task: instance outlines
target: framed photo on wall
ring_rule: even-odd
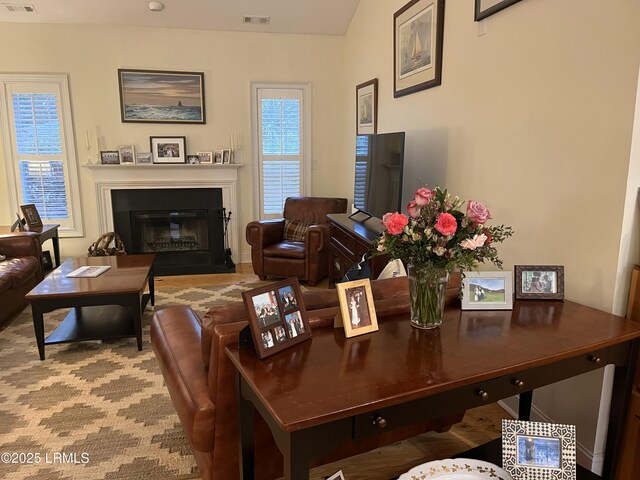
[[[564,266],[535,265],[515,265],[515,295],[517,299],[537,299],[560,300],[564,299]]]
[[[462,297],[461,308],[464,310],[511,310],[513,307],[513,277],[511,271],[485,271],[479,272],[464,272],[464,278],[462,281]]]
[[[40,216],[35,204],[27,204],[19,206],[25,218],[26,224],[29,230],[37,229],[44,227]]]
[[[182,136],[177,137],[150,137],[150,146],[154,163],[159,164],[171,164],[186,163],[186,137]]]
[[[373,297],[369,279],[350,281],[336,284],[337,291],[340,304],[340,309],[346,338],[377,331],[378,326]]]
[[[394,98],[410,94],[442,84],[441,83],[444,21],[444,0],[412,0],[394,14]]]
[[[164,123],[205,124],[204,76],[203,72],[158,71],[148,70],[118,69],[121,115],[122,123]]]
[[[356,86],[356,135],[377,134],[377,104],[378,78],[360,84]]]
[[[504,9],[522,0],[475,0],[475,21],[479,21]]]
[[[290,347],[311,337],[311,332],[302,298],[300,286],[297,279],[292,278],[242,293],[243,301],[249,317],[249,324],[257,357],[261,359]]]

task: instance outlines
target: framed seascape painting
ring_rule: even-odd
[[[502,309],[509,310],[513,309],[513,279],[511,271],[484,271],[480,272],[465,272],[462,282],[462,299],[461,308],[464,310],[498,310]]]
[[[515,265],[515,295],[517,299],[537,299],[560,300],[564,300],[564,266],[534,265]]]
[[[394,97],[399,97],[436,86],[441,84],[444,18],[444,0],[412,0],[394,14]]]
[[[292,278],[242,293],[244,304],[249,317],[249,324],[257,357],[261,359],[290,347],[311,337],[311,331],[302,299],[301,290],[297,279]]]
[[[182,163],[186,163],[186,137],[182,136],[178,137],[150,137],[150,143],[153,162],[157,164]]]
[[[162,71],[118,69],[120,98],[121,120],[125,123],[164,123],[205,124],[204,74],[199,72]]]
[[[475,0],[475,21],[479,21],[504,9],[522,0]]]
[[[356,128],[357,135],[373,134],[377,134],[377,102],[378,78],[362,83],[356,86]]]

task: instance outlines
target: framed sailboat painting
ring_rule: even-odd
[[[121,115],[122,122],[129,123],[205,124],[204,85],[204,74],[200,72],[159,71],[118,69]]]
[[[441,84],[444,17],[444,0],[412,0],[394,14],[394,98],[410,94],[436,86]]]

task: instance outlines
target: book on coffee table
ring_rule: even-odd
[[[77,269],[67,274],[66,277],[75,278],[90,278],[99,276],[111,268],[108,264],[107,266],[84,266]]]

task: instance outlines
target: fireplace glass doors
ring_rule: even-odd
[[[209,247],[207,217],[207,210],[190,210],[177,212],[172,211],[156,212],[138,211],[132,212],[132,237],[135,251],[143,253],[177,252],[184,251],[207,251]]]

